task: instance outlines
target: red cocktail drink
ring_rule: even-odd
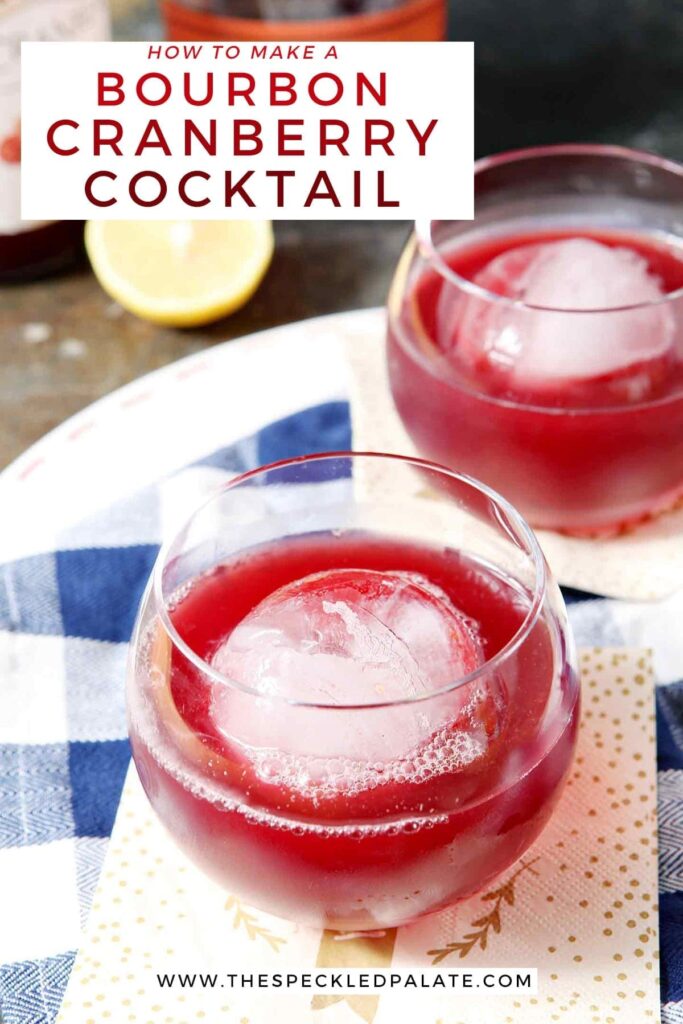
[[[535,525],[580,533],[609,533],[673,505],[683,493],[683,259],[677,209],[683,195],[683,171],[654,158],[601,147],[558,147],[483,160],[477,173],[478,215],[474,225],[436,222],[420,227],[401,262],[391,293],[388,353],[392,393],[402,419],[421,453],[458,470],[476,475],[508,496]]]
[[[469,483],[459,481],[448,499],[426,501],[425,518],[479,523],[468,551],[420,539],[415,531],[343,526],[292,533],[238,550],[187,578],[179,563],[197,564],[197,551],[171,554],[164,610],[148,596],[137,639],[129,702],[133,751],[142,782],[155,809],[185,851],[209,874],[253,904],[291,918],[329,927],[361,929],[396,925],[441,908],[480,889],[522,854],[543,828],[557,801],[572,758],[576,738],[578,692],[561,600],[536,557],[531,533],[508,534],[517,525],[504,510],[505,536],[496,537],[492,498],[477,491],[473,510],[465,508]],[[245,485],[221,493],[220,519],[233,504],[260,503],[277,485],[261,488]],[[296,466],[300,484],[284,483],[286,502],[311,502],[311,484],[304,481],[314,461]],[[334,516],[353,498],[354,480],[335,482]],[[485,556],[493,541],[498,553],[508,544],[509,563],[495,565]],[[415,465],[404,460],[387,460],[403,478]],[[317,484],[330,499],[330,482]]]

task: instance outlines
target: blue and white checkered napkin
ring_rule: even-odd
[[[110,834],[128,762],[123,690],[127,643],[141,594],[157,553],[164,488],[180,486],[195,497],[227,477],[257,465],[307,452],[351,447],[349,407],[344,401],[311,407],[275,423],[119,504],[59,538],[59,549],[0,566],[0,1023],[5,1024],[45,1024],[54,1020],[74,958]],[[661,922],[664,1021],[683,1022],[683,683],[675,683],[683,677],[683,592],[656,605],[617,602],[570,589],[565,594],[579,645],[653,646],[658,680],[669,684],[658,689],[658,723]]]

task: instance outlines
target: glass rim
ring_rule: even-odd
[[[156,603],[155,614],[173,645],[203,674],[214,682],[237,690],[250,697],[295,707],[345,712],[411,705],[438,698],[472,682],[490,672],[495,672],[525,641],[539,617],[548,588],[548,573],[544,557],[535,534],[520,512],[498,492],[472,477],[436,463],[415,457],[378,452],[333,451],[303,455],[266,464],[240,474],[214,491],[187,516],[179,528],[160,547],[149,584]],[[193,650],[177,630],[170,616],[163,588],[163,573],[175,545],[198,515],[227,492],[256,477],[265,475],[275,470],[327,460],[342,459],[354,460],[362,458],[387,460],[432,471],[464,484],[493,502],[495,508],[504,511],[526,543],[534,568],[534,591],[529,610],[515,632],[496,654],[476,669],[433,691],[408,697],[357,704],[339,704],[304,700],[276,694],[265,694],[249,686],[239,683],[218,671]],[[135,636],[133,646],[137,646],[139,638]]]
[[[486,301],[512,310],[564,314],[574,316],[630,312],[652,308],[674,301],[683,296],[683,286],[656,299],[621,306],[599,307],[585,309],[561,308],[531,304],[496,293],[462,276],[452,269],[443,257],[433,237],[432,226],[435,222],[430,218],[420,218],[414,222],[414,231],[422,254],[444,279],[461,290]],[[595,143],[567,143],[514,149],[491,155],[477,160],[474,165],[474,178],[492,168],[531,159],[541,159],[557,156],[587,156],[619,158],[666,171],[683,179],[683,165],[655,154],[627,147]]]

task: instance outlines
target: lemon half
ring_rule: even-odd
[[[95,274],[104,290],[129,311],[149,321],[169,326],[188,327],[209,323],[238,309],[248,301],[261,283],[271,261],[274,245],[271,221],[89,221],[85,229],[86,248]]]

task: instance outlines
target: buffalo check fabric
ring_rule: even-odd
[[[169,524],[227,478],[258,465],[309,452],[351,448],[350,410],[346,402],[330,402],[300,411],[142,491],[58,538],[57,550],[37,553],[0,567],[0,1005],[0,1024],[47,1024],[55,1018],[79,942],[115,816],[129,759],[123,695],[127,646],[140,597]],[[657,695],[662,973],[662,1013],[665,1023],[683,1022],[683,681],[683,591],[655,605],[618,602],[578,591],[564,591],[578,645],[652,646],[659,685]]]

